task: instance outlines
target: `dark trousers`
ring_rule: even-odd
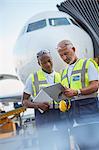
[[[51,109],[41,114],[38,110],[35,111],[35,115],[36,125],[38,133],[38,137],[39,141],[40,150],[55,150],[57,147],[57,150],[69,150],[69,139],[67,130],[66,117],[65,118],[64,113],[62,114],[60,114],[60,110],[58,109]]]
[[[75,128],[71,128],[71,132],[73,135],[76,142],[80,148],[80,150],[98,150],[99,148],[99,111],[98,102],[98,98],[87,98],[89,99],[80,100],[72,102],[72,109],[70,113],[71,117],[76,120],[76,122],[80,125],[73,127]]]
[[[98,118],[99,114],[98,116],[99,113],[98,100],[97,96],[96,98],[90,98],[74,101],[73,100],[72,105],[71,108],[72,106],[71,114],[72,118],[73,118],[79,123],[89,123],[97,120],[98,122],[99,116]]]
[[[96,98],[92,98],[90,99],[86,99],[77,101],[73,101],[71,104],[71,109],[68,111],[64,113],[65,112],[60,112],[60,110],[56,109],[57,110],[54,109],[47,111],[42,114],[37,110],[36,109],[35,116],[36,114],[35,120],[36,118],[36,124],[38,131],[38,135],[40,146],[40,150],[54,150],[56,144],[57,149],[60,150],[70,150],[69,143],[70,145],[68,129],[70,129],[70,134],[73,135],[76,142],[79,146],[81,150],[91,150],[90,146],[95,150],[99,150],[97,149],[96,149],[99,142],[99,136],[95,134],[99,132],[96,131],[99,131],[99,125],[93,123],[99,121],[99,116],[98,99]],[[75,119],[79,126],[75,127],[73,127],[74,121]],[[86,141],[93,141],[93,137],[95,138],[96,137],[95,143],[91,142],[92,143]],[[53,128],[54,124],[58,130],[54,131],[53,132]],[[91,136],[91,131],[92,133],[94,136]],[[94,148],[91,146],[95,146]]]

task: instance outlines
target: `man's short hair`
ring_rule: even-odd
[[[60,49],[62,47],[67,47],[69,44],[72,48],[73,46],[73,45],[71,41],[69,40],[61,40],[63,41],[59,42],[57,49]]]
[[[39,51],[36,55],[37,57],[37,59],[43,55],[46,54],[50,54],[50,51],[48,50],[43,50]]]

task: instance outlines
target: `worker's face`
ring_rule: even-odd
[[[53,68],[53,64],[52,59],[50,55],[51,54],[45,54],[43,55],[39,58],[38,62],[41,67],[45,72],[50,73],[54,70],[52,70]]]
[[[72,64],[76,58],[75,52],[75,48],[74,47],[66,46],[64,47],[60,47],[58,48],[58,52],[60,56],[63,60],[65,62],[68,64]]]

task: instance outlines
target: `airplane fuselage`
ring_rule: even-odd
[[[65,39],[71,40],[74,44],[74,45],[77,49],[77,51],[76,52],[79,57],[85,57],[90,58],[88,57],[93,57],[93,46],[92,41],[88,34],[77,24],[73,18],[65,13],[56,11],[57,12],[51,11],[53,12],[44,12],[36,15],[31,18],[30,19],[25,25],[21,32],[21,33],[18,38],[14,49],[14,57],[16,70],[21,80],[24,82],[29,74],[29,73],[33,72],[33,73],[37,71],[39,68],[36,57],[36,53],[42,50],[46,49],[50,51],[54,62],[54,67],[56,71],[59,71],[64,68],[66,64],[62,61],[58,54],[56,49],[57,45],[58,42]]]

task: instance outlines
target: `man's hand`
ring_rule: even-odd
[[[63,93],[66,97],[70,98],[74,96],[77,96],[78,93],[77,90],[74,90],[70,88],[65,88],[64,92]]]

